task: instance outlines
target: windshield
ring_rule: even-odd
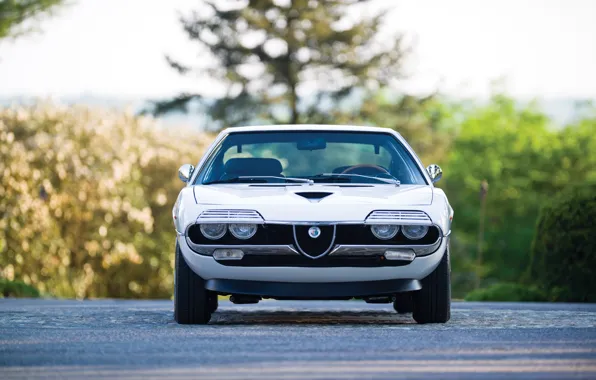
[[[306,183],[315,183],[422,184],[426,182],[418,166],[407,150],[395,137],[388,133],[325,131],[277,131],[275,132],[239,132],[228,135],[212,153],[204,166],[195,183],[207,184],[228,183],[282,183],[300,185]]]

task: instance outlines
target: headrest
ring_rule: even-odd
[[[226,174],[253,176],[279,176],[283,170],[281,162],[279,160],[271,158],[230,158],[225,164],[224,170]]]

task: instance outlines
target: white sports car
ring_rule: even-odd
[[[432,185],[443,175],[439,166],[431,165],[426,169],[406,141],[392,129],[352,126],[288,125],[230,128],[220,133],[196,167],[186,164],[179,169],[179,178],[187,184],[180,193],[172,212],[177,233],[175,276],[175,320],[183,324],[206,324],[217,307],[217,295],[229,295],[232,303],[256,303],[263,299],[360,299],[372,303],[392,303],[397,312],[411,312],[418,323],[444,323],[450,319],[450,267],[449,240],[453,211],[443,191]]]

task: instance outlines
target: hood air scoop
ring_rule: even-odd
[[[333,194],[333,192],[296,192],[295,194],[303,197],[307,199],[311,202],[318,202],[322,199],[328,196]]]

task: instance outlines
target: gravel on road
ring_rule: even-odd
[[[223,301],[208,326],[182,326],[174,323],[171,301],[130,301],[104,300],[92,301],[5,299],[0,301],[0,379],[70,378],[121,378],[146,380],[151,378],[266,379],[364,379],[375,378],[451,379],[468,378],[499,379],[549,379],[596,378],[596,304],[495,303],[454,302],[451,321],[446,324],[418,325],[407,315],[397,315],[390,305],[368,304],[356,301],[263,301],[257,305],[235,305]]]

